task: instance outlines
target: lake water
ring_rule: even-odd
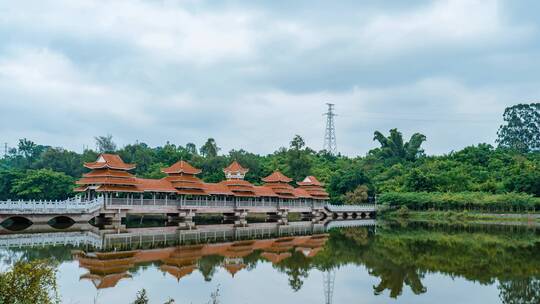
[[[131,303],[139,290],[145,288],[152,303],[162,303],[172,297],[176,303],[209,303],[212,293],[218,292],[219,303],[487,303],[540,303],[540,229],[531,226],[461,225],[410,223],[394,224],[363,220],[347,223],[357,227],[331,228],[339,225],[313,224],[309,222],[294,222],[284,225],[273,223],[251,223],[244,227],[231,224],[198,224],[193,227],[134,227],[121,230],[101,230],[88,225],[78,225],[65,229],[34,227],[15,232],[4,229],[0,230],[0,255],[3,270],[18,259],[51,258],[58,262],[58,285],[63,303]]]

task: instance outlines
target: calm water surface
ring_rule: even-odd
[[[63,303],[131,303],[138,291],[145,287],[152,303],[162,303],[171,297],[178,303],[208,303],[210,294],[218,289],[220,303],[328,303],[330,297],[333,303],[540,303],[540,230],[533,227],[520,227],[477,225],[429,225],[420,223],[372,225],[365,221],[362,227],[333,228],[302,222],[284,226],[273,223],[254,223],[244,227],[236,227],[231,224],[201,224],[188,230],[175,227],[129,228],[122,231],[101,230],[88,226],[76,226],[62,230],[43,227],[14,232],[4,229],[0,231],[0,257],[4,269],[18,259],[52,258],[58,262],[58,282]],[[42,245],[45,243],[66,242],[74,245]]]

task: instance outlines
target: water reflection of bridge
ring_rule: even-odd
[[[323,247],[327,239],[328,230],[338,227],[361,226],[375,226],[375,220],[344,220],[319,223],[310,221],[292,222],[287,224],[275,223],[256,223],[240,226],[231,224],[199,225],[185,229],[177,227],[131,228],[121,230],[100,230],[91,226],[85,226],[85,231],[63,231],[59,232],[43,231],[39,233],[22,233],[0,234],[0,248],[25,247],[39,247],[51,245],[70,245],[81,250],[74,251],[74,258],[78,260],[80,266],[89,271],[80,278],[91,280],[98,289],[115,286],[121,279],[130,277],[129,270],[139,264],[148,263],[158,263],[161,270],[179,279],[197,269],[197,262],[202,258],[212,255],[221,257],[218,265],[233,275],[246,267],[245,258],[257,251],[261,258],[275,264],[291,257],[295,251],[307,257],[314,257]]]
[[[257,239],[288,236],[308,235],[322,233],[334,228],[360,226],[375,226],[375,220],[369,219],[365,220],[345,220],[322,222],[316,222],[304,221],[285,224],[275,223],[255,223],[239,226],[231,224],[207,225],[198,225],[185,229],[174,226],[168,227],[142,228],[130,228],[121,230],[99,229],[88,224],[75,226],[68,229],[59,231],[46,225],[35,225],[21,233],[16,233],[5,230],[0,232],[0,248],[19,247],[29,247],[55,245],[66,245],[90,247],[98,249],[110,249],[130,247],[139,248],[154,247],[160,245],[167,245],[171,246],[204,242],[222,242],[251,239]]]

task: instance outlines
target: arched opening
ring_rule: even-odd
[[[362,212],[361,214],[361,218],[364,219],[366,218],[366,213]]]
[[[332,216],[333,219],[337,219],[338,218],[338,214],[337,213],[333,213]]]
[[[359,216],[358,215],[355,211],[353,214],[352,212],[352,218],[355,219]]]
[[[19,216],[13,216],[3,221],[0,225],[6,229],[12,231],[20,231],[25,229],[31,226],[34,223],[27,218]]]
[[[65,216],[57,216],[48,221],[48,224],[52,227],[56,229],[66,229],[72,226],[75,222],[72,218]]]
[[[347,219],[348,217],[348,213],[344,212],[342,216],[344,218],[342,219]]]

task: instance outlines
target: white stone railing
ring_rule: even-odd
[[[361,219],[359,220],[337,220],[329,221],[326,225],[326,229],[329,230],[335,228],[355,227],[366,226],[375,226],[376,224],[376,220],[372,219]]]
[[[374,204],[354,205],[334,205],[328,204],[327,206],[326,204],[326,209],[332,212],[372,212],[376,211],[376,205]]]
[[[100,236],[91,232],[55,232],[53,233],[22,234],[6,235],[0,235],[0,248],[25,247],[36,247],[60,245],[74,245],[72,246],[90,245],[96,248],[102,248],[102,240]]]
[[[92,200],[82,200],[81,197],[76,197],[61,201],[48,201],[36,200],[26,201],[20,200],[14,201],[10,200],[4,201],[0,201],[0,214],[75,214],[92,213],[100,209],[103,205],[104,201],[103,197],[98,197]]]

